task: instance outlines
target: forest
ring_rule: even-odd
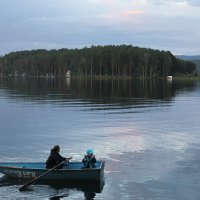
[[[81,49],[71,49],[47,50],[43,49],[12,52],[4,56],[0,57],[0,76],[53,76],[64,77],[70,71],[71,76],[91,76],[104,77],[109,76],[113,77],[150,78],[165,77],[170,74],[174,76],[178,74],[191,75],[195,74],[196,66],[193,62],[182,60],[175,57],[170,51],[163,51],[129,45],[109,45],[107,46],[97,46],[85,47]]]

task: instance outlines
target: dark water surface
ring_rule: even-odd
[[[12,184],[7,180],[0,178],[0,199],[10,200],[45,199],[85,199],[132,200],[198,200],[200,196],[200,89],[200,83],[193,81],[178,82],[156,81],[149,81],[145,82],[125,80],[116,81],[108,80],[87,80],[49,79],[41,78],[37,79],[1,78],[0,84],[0,162],[9,161],[45,161],[48,156],[51,147],[55,144],[61,145],[61,155],[73,156],[74,160],[81,160],[88,148],[93,148],[97,158],[106,160],[105,177],[105,185],[100,193],[95,191],[92,187],[87,185],[83,188],[69,187],[54,187],[50,185],[33,185],[30,191],[19,193],[19,184]]]

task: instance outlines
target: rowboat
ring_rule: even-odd
[[[104,178],[104,168],[105,162],[103,161],[97,161],[94,168],[83,168],[83,164],[80,162],[70,162],[64,165],[63,169],[57,169],[53,170],[45,175],[45,176],[41,177],[41,180],[48,181],[63,181],[61,182],[68,181],[88,181],[103,182]],[[0,164],[0,173],[4,174],[8,177],[24,179],[33,179],[47,172],[47,170],[45,167],[45,163],[40,162],[36,163],[27,163],[7,162],[3,162],[1,163]]]

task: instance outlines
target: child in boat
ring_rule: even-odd
[[[88,149],[86,152],[86,154],[82,161],[84,165],[84,168],[94,168],[95,167],[96,159],[94,155],[93,154],[93,150],[92,149]]]

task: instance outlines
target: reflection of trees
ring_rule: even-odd
[[[88,79],[79,79],[71,80],[64,78],[34,78],[26,79],[10,78],[0,79],[0,88],[6,88],[5,92],[12,98],[19,98],[24,100],[33,101],[49,100],[60,101],[74,100],[78,99],[87,100],[97,103],[112,103],[113,101],[116,103],[126,103],[131,104],[135,101],[139,102],[139,99],[144,99],[164,100],[166,101],[171,99],[175,95],[177,91],[185,90],[190,91],[194,90],[195,86],[196,86],[195,82],[189,81],[191,82],[168,82],[165,80],[146,80],[148,81],[130,80],[125,79],[119,80],[110,80]]]

